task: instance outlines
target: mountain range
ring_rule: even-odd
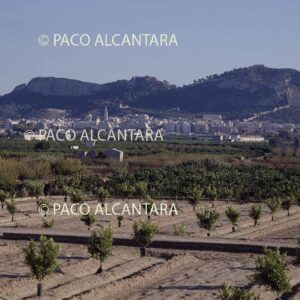
[[[161,81],[153,77],[146,76],[142,77],[133,77],[129,80],[123,80],[102,84],[84,82],[70,79],[50,77],[40,77],[34,78],[27,84],[20,84],[11,92],[0,97],[0,117],[32,117],[51,111],[62,111],[74,116],[81,116],[90,112],[95,113],[103,112],[104,106],[108,106],[110,111],[117,114],[132,112],[142,112],[156,114],[172,114],[172,112],[186,114],[219,113],[229,119],[239,119],[248,117],[256,113],[271,111],[279,107],[285,107],[281,111],[268,114],[268,118],[274,121],[295,122],[300,122],[300,71],[284,68],[280,69],[270,68],[259,64],[254,66],[235,69],[219,75],[212,75],[205,78],[199,79],[188,85],[178,87],[166,81]]]

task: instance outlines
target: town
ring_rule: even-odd
[[[200,117],[183,117],[179,116],[171,118],[165,118],[153,116],[146,114],[126,114],[122,116],[109,116],[108,109],[106,106],[102,117],[96,115],[88,114],[83,118],[59,117],[61,118],[41,119],[35,118],[14,120],[8,119],[0,122],[0,133],[2,137],[8,136],[13,137],[18,136],[27,130],[31,130],[37,134],[28,137],[28,139],[32,139],[41,140],[46,139],[46,134],[42,135],[38,133],[50,130],[55,132],[66,130],[71,130],[75,133],[84,133],[86,129],[94,129],[104,135],[114,131],[121,132],[124,141],[125,132],[129,130],[134,131],[156,132],[163,133],[164,136],[174,136],[196,138],[202,141],[209,141],[220,142],[224,141],[239,142],[265,142],[267,137],[283,132],[290,134],[295,134],[299,133],[300,125],[291,123],[274,123],[266,121],[258,121],[254,118],[242,120],[224,120],[221,114],[211,114],[205,113]],[[153,138],[146,140],[153,141]],[[129,138],[133,134],[128,134]],[[160,140],[163,140],[161,135]]]

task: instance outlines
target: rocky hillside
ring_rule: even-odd
[[[218,112],[233,117],[241,117],[256,112],[264,111],[276,107],[288,104],[300,105],[300,72],[290,69],[273,69],[262,66],[253,66],[246,68],[242,68],[226,72],[220,75],[213,75],[203,79],[195,80],[193,84],[172,90],[165,91],[161,94],[141,99],[136,105],[145,108],[154,108],[167,109],[171,106],[180,107],[182,111],[199,112]]]
[[[120,104],[142,111],[165,111],[178,107],[182,113],[197,113],[208,112],[221,113],[230,118],[241,118],[250,115],[254,112],[265,111],[280,106],[290,104],[294,107],[300,106],[300,72],[292,69],[274,69],[259,65],[237,69],[218,75],[213,75],[202,79],[196,80],[190,85],[179,87],[172,85],[165,81],[160,81],[153,77],[134,77],[129,80],[119,80],[114,82],[103,84],[89,83],[76,80],[48,77],[33,78],[29,83],[17,86],[11,93],[0,97],[0,116],[33,114],[44,109],[64,109],[75,115],[80,115],[92,111],[101,110],[104,105],[108,105],[111,111],[118,112]]]

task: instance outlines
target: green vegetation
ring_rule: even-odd
[[[95,222],[96,221],[96,217],[93,211],[88,212],[90,213],[86,213],[86,212],[82,214],[81,218],[80,218],[88,228],[89,231],[91,227]]]
[[[43,188],[44,188],[43,184],[36,182],[30,181],[32,182],[28,182],[26,187],[27,187],[28,190],[31,197],[35,197],[36,198],[37,206],[38,206],[39,197],[43,195]]]
[[[112,250],[113,238],[113,234],[112,230],[109,226],[108,228],[102,228],[96,231],[93,231],[89,240],[88,245],[88,250],[92,257],[92,258],[96,259],[100,261],[100,266],[96,273],[97,274],[102,273],[103,270],[102,265],[105,260],[111,255]]]
[[[189,202],[190,202],[193,208],[193,211],[195,211],[196,207],[200,202],[203,193],[203,189],[202,189],[198,187],[194,187],[190,189],[189,189],[187,193]]]
[[[146,248],[153,240],[155,236],[158,232],[158,229],[156,225],[152,223],[148,220],[143,221],[139,220],[141,221],[135,221],[133,225],[134,239],[140,246],[141,257],[142,257],[146,255]]]
[[[7,192],[6,192],[2,190],[0,190],[0,198],[1,206],[2,210],[4,208],[4,204],[8,196]]]
[[[266,202],[267,205],[270,210],[270,211],[272,218],[272,222],[274,219],[274,215],[280,208],[282,204],[282,203],[281,199],[274,197],[273,198],[267,199]]]
[[[177,236],[184,236],[185,234],[185,228],[186,228],[184,224],[175,225],[177,224],[175,224],[173,225],[174,233]]]
[[[161,168],[143,169],[132,173],[115,173],[107,183],[107,187],[112,194],[123,196],[122,191],[119,187],[123,185],[128,186],[135,186],[136,182],[145,181],[148,183],[148,191],[152,197],[161,196],[176,196],[185,197],[188,191],[192,189],[196,186],[204,187],[203,197],[209,198],[213,201],[223,193],[224,187],[230,190],[233,198],[245,202],[254,199],[263,201],[273,197],[282,197],[298,195],[300,188],[300,171],[292,169],[279,169],[257,166],[248,167],[231,165],[209,160],[203,160],[201,161],[191,161]]]
[[[42,296],[43,290],[42,280],[43,280],[45,276],[49,275],[54,272],[54,271],[57,266],[57,259],[59,252],[59,246],[55,244],[52,238],[48,238],[42,235],[38,244],[34,241],[30,241],[28,245],[24,250],[25,256],[25,262],[30,268],[32,275],[39,281],[37,289],[37,296]]]
[[[290,216],[290,209],[294,201],[294,199],[292,197],[288,196],[286,197],[282,200],[282,201],[281,205],[283,209],[287,210],[287,215]]]
[[[255,205],[251,206],[251,211],[250,209],[249,215],[254,221],[254,226],[257,226],[258,222],[258,221],[260,218],[262,213],[262,209],[261,205]]]
[[[254,277],[257,282],[261,284],[270,286],[274,290],[278,292],[287,292],[291,290],[291,286],[288,279],[286,267],[285,262],[285,256],[280,253],[279,249],[273,250],[266,248],[265,247],[264,252],[265,253],[264,257],[258,257],[256,264],[256,272]]]
[[[70,193],[70,198],[72,203],[75,204],[76,204],[76,210],[77,212],[78,204],[80,204],[84,202],[84,196],[81,190],[72,190]]]
[[[49,220],[48,221],[45,217],[43,220],[42,227],[47,228],[51,228],[53,227],[55,223],[55,219],[53,218],[52,218]]]
[[[201,209],[196,215],[198,219],[198,223],[200,227],[205,229],[208,230],[207,236],[210,236],[211,230],[212,230],[214,225],[218,219],[219,218],[219,214],[216,210],[212,209],[204,208],[205,209]]]
[[[233,232],[235,232],[235,226],[237,226],[238,221],[240,217],[240,212],[239,210],[234,208],[230,206],[230,207],[227,208],[225,212],[227,218],[229,219],[233,226],[232,229]]]
[[[206,192],[206,196],[212,201],[212,207],[214,207],[215,200],[217,199],[218,193],[216,187],[212,185],[208,185]]]
[[[77,173],[82,172],[82,165],[81,161],[72,159],[66,159],[60,158],[51,165],[52,170],[53,174],[60,176],[65,176],[77,174]]]
[[[14,216],[16,212],[16,204],[14,200],[12,199],[7,201],[6,202],[6,206],[7,210],[11,215],[11,220],[13,223],[14,219]]]
[[[148,190],[148,183],[144,181],[140,181],[142,182],[137,182],[135,186],[135,192],[136,194],[140,199],[141,202],[143,198],[146,197]]]
[[[254,293],[242,288],[234,287],[230,286],[229,284],[225,283],[222,288],[219,292],[219,295],[220,299],[225,300],[258,300],[260,299],[259,296],[255,295]]]
[[[102,208],[103,207],[106,200],[109,195],[109,193],[105,188],[101,186],[102,187],[97,188],[94,193],[98,199],[98,201],[102,204]]]

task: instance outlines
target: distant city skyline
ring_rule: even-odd
[[[300,70],[299,52],[300,44],[300,18],[300,2],[296,1],[264,0],[243,1],[235,0],[220,1],[214,0],[163,1],[117,0],[106,1],[92,0],[88,1],[80,0],[51,0],[40,1],[0,0],[0,95],[6,94],[19,84],[26,83],[34,77],[45,76],[60,77],[98,83],[104,83],[122,79],[129,79],[133,76],[153,76],[180,86],[215,73],[219,74],[234,68],[260,64],[276,68],[292,68]],[[101,33],[175,33],[178,40],[178,47],[163,47],[119,48],[115,47],[99,48],[69,47],[57,48],[39,45],[38,38],[41,34],[66,33],[87,33],[92,34]]]

